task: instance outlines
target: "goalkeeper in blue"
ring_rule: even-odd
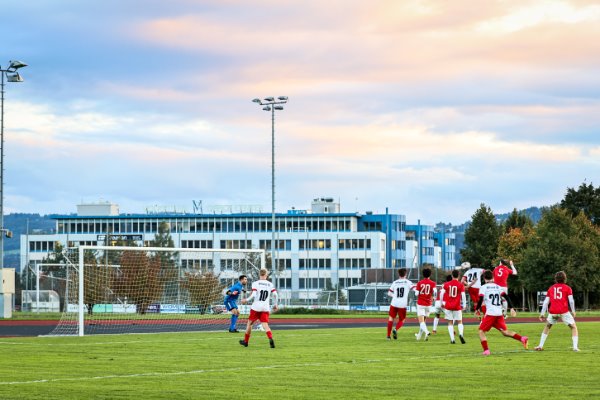
[[[230,333],[237,333],[239,332],[236,328],[237,321],[239,317],[239,312],[237,304],[237,301],[241,293],[244,292],[244,285],[246,285],[248,280],[246,275],[240,275],[237,283],[236,283],[227,290],[225,294],[224,305],[227,311],[230,311],[232,315],[229,330]]]

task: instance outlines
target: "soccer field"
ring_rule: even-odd
[[[385,326],[378,328],[312,329],[274,331],[276,349],[270,349],[264,332],[254,332],[247,349],[237,344],[243,334],[211,333],[145,334],[68,337],[0,338],[1,359],[0,399],[205,399],[260,398],[274,399],[441,398],[553,398],[600,398],[600,322],[579,323],[581,353],[571,351],[570,330],[561,324],[554,327],[543,352],[534,352],[543,324],[509,324],[509,328],[530,337],[530,350],[526,351],[518,341],[503,337],[495,330],[488,335],[492,356],[483,357],[475,326],[465,326],[466,345],[451,344],[444,324],[428,342],[415,342],[416,327],[410,326],[400,330],[398,340],[386,341]]]

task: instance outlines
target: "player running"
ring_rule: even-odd
[[[488,345],[486,333],[493,327],[500,331],[504,336],[512,338],[521,342],[526,350],[528,347],[528,336],[522,336],[517,333],[507,329],[503,312],[501,299],[504,298],[507,302],[510,308],[511,317],[517,315],[505,291],[498,285],[492,282],[494,277],[492,271],[486,270],[484,273],[485,284],[480,288],[479,295],[479,300],[476,309],[476,314],[480,313],[481,306],[485,303],[486,309],[485,315],[479,326],[479,335],[484,352],[482,354],[486,356],[491,354]]]
[[[542,351],[545,342],[553,325],[560,319],[571,329],[572,335],[573,351],[579,351],[578,344],[578,330],[574,318],[576,314],[572,288],[565,284],[567,278],[565,272],[560,271],[555,274],[555,284],[548,289],[547,294],[542,307],[541,313],[539,317],[540,321],[544,321],[546,312],[548,311],[547,323],[542,332],[539,345],[534,349],[537,351]]]
[[[267,280],[268,272],[266,269],[261,269],[259,275],[259,280],[252,283],[252,294],[247,298],[242,300],[242,305],[253,299],[251,307],[246,329],[244,339],[239,341],[240,345],[247,347],[250,337],[252,329],[252,324],[257,320],[259,320],[267,335],[271,348],[275,348],[275,344],[273,339],[272,332],[269,326],[269,318],[271,307],[270,300],[273,296],[273,310],[277,312],[277,292],[273,284]]]
[[[244,291],[244,287],[247,283],[248,280],[246,275],[240,275],[238,281],[226,291],[226,295],[224,301],[224,305],[227,311],[230,311],[232,315],[229,328],[229,333],[237,333],[239,332],[236,328],[237,321],[239,317],[239,310],[237,304],[237,300],[242,292]]]
[[[425,341],[427,341],[430,334],[426,326],[426,319],[430,314],[433,301],[437,291],[435,282],[430,279],[432,269],[426,268],[422,271],[424,279],[420,280],[415,287],[415,291],[417,294],[417,314],[420,328],[418,333],[415,334],[417,341],[419,341],[424,333],[425,336]]]
[[[432,311],[434,314],[434,316],[432,328],[432,332],[434,335],[437,334],[437,328],[441,315],[444,311],[441,298],[442,290],[438,291],[436,297]],[[446,282],[448,282],[452,280],[452,274],[451,276],[450,274],[446,276]]]
[[[399,279],[393,282],[388,291],[388,296],[392,298],[389,310],[389,316],[387,326],[387,340],[390,340],[390,333],[392,333],[395,341],[397,338],[397,331],[402,327],[406,317],[406,311],[408,303],[408,298],[410,291],[414,286],[410,280],[406,279],[407,269],[405,268],[399,268],[398,273]],[[397,315],[398,321],[395,328],[392,330],[393,322]]]
[[[459,338],[462,344],[466,343],[463,335],[464,333],[464,326],[462,322],[462,311],[466,306],[465,286],[458,280],[459,274],[459,270],[453,270],[451,274],[452,279],[444,284],[440,295],[442,306],[444,309],[445,318],[448,322],[448,330],[451,340],[451,344],[455,344],[454,323],[458,325]]]

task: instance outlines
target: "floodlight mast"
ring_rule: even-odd
[[[273,280],[275,285],[278,286],[277,271],[277,263],[275,249],[275,170],[275,111],[284,109],[282,104],[288,103],[288,96],[278,96],[277,100],[272,96],[263,98],[263,100],[256,98],[251,101],[261,106],[264,111],[270,111],[271,113],[272,128],[271,133],[271,154],[272,158],[271,169],[271,198],[272,202],[271,206],[271,260],[272,264],[271,267],[274,279]]]
[[[16,71],[28,65],[21,61],[9,61],[8,65],[9,66],[3,69],[0,65],[0,73],[1,77],[0,82],[0,269],[4,267],[4,237],[11,238],[13,233],[4,227],[4,172],[5,168],[4,161],[4,96],[5,76],[8,83],[9,82],[23,82],[23,77]]]

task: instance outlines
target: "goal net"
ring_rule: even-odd
[[[61,320],[50,335],[66,335],[140,333],[227,330],[231,316],[224,308],[224,292],[243,274],[249,276],[248,289],[261,267],[265,266],[265,250],[169,248],[110,246],[82,246],[77,248],[65,250],[64,275],[65,289],[61,296]],[[241,314],[246,314],[250,311],[238,301]],[[238,326],[246,324],[245,315],[240,315]]]

